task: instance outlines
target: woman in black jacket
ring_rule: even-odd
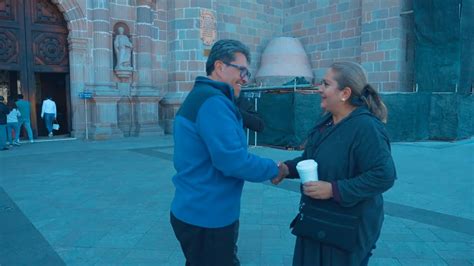
[[[366,265],[380,233],[384,216],[382,193],[392,187],[396,178],[395,168],[391,155],[389,139],[384,124],[387,117],[387,110],[378,93],[367,82],[366,73],[359,64],[351,62],[337,62],[331,66],[322,82],[321,89],[321,107],[327,112],[310,133],[306,147],[302,156],[285,162],[289,170],[288,178],[299,178],[295,165],[300,161],[313,158],[318,164],[319,181],[305,183],[302,187],[302,196],[300,206],[300,212],[292,223],[293,232],[297,237],[293,261],[293,265],[335,265],[353,266]]]

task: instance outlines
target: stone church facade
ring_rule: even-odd
[[[10,76],[3,84],[13,84],[16,76],[17,82],[14,89],[3,89],[10,97],[22,92],[35,106],[32,116],[34,127],[38,129],[42,127],[40,119],[35,117],[45,91],[56,93],[45,87],[51,79],[66,79],[63,85],[48,85],[65,91],[63,98],[67,123],[65,127],[73,137],[84,138],[87,130],[89,137],[94,139],[168,133],[172,132],[172,121],[176,111],[189,91],[196,76],[205,74],[206,56],[215,40],[226,38],[239,39],[250,47],[252,56],[251,70],[255,73],[258,69],[260,56],[268,43],[275,37],[286,36],[298,38],[302,43],[310,61],[315,78],[320,79],[331,62],[338,60],[354,60],[363,64],[368,72],[370,81],[382,92],[413,91],[413,70],[410,64],[412,39],[409,30],[412,24],[403,12],[410,9],[406,0],[317,0],[261,0],[249,1],[215,0],[1,0],[0,5],[0,40],[3,44],[0,53],[0,69]],[[130,61],[133,70],[125,73],[116,71],[116,52],[113,47],[119,26],[124,29],[124,33],[134,46]],[[64,18],[64,30],[51,30],[55,35],[45,41],[34,37],[42,34],[40,25],[60,24]],[[67,58],[58,63],[31,59],[41,57],[41,51],[49,51],[53,58],[67,52]],[[15,37],[27,36],[18,46],[7,51],[6,47],[14,47]],[[15,19],[32,27],[12,26]],[[29,57],[22,60],[22,48]],[[21,5],[26,5],[25,13],[21,14]],[[55,70],[62,74],[54,77]]]

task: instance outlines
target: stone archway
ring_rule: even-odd
[[[87,32],[86,18],[83,11],[85,7],[81,7],[76,0],[51,0],[52,3],[56,4],[58,8],[63,14],[68,24],[68,28],[73,37],[81,37],[81,35],[79,34]]]
[[[69,33],[68,39],[69,51],[70,82],[71,104],[72,110],[78,110],[82,107],[83,109],[83,103],[77,96],[83,89],[87,80],[87,72],[85,68],[87,64],[88,44],[88,39],[90,35],[87,25],[87,19],[84,12],[85,6],[85,0],[82,6],[75,0],[51,0],[51,2],[55,4],[61,12],[66,20]],[[72,112],[72,127],[71,136],[76,137],[84,133],[85,125],[84,123],[85,119],[83,112]]]

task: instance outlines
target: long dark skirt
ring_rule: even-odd
[[[367,254],[363,260],[357,259],[356,254],[350,253],[321,243],[307,238],[297,237],[295,247],[293,261],[293,266],[363,266],[368,265],[368,261],[372,253]]]

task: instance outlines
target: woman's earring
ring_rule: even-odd
[[[344,102],[347,100],[344,98],[342,98],[341,101]]]

